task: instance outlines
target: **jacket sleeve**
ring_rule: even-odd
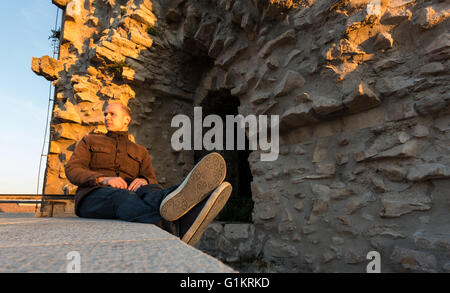
[[[150,156],[147,151],[148,150],[145,150],[144,157],[142,164],[140,166],[139,175],[136,177],[146,179],[149,184],[158,184],[158,181],[155,173],[152,166],[152,162]]]
[[[77,144],[74,152],[69,160],[65,166],[65,172],[66,176],[71,183],[80,187],[96,185],[95,180],[99,177],[105,176],[104,174],[89,169],[89,165],[91,158],[91,154],[87,140],[85,135]]]

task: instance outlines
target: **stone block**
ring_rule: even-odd
[[[384,96],[388,96],[395,95],[399,97],[402,97],[408,94],[410,89],[415,85],[418,80],[414,78],[410,78],[405,76],[396,76],[392,77],[386,77],[382,78],[378,81],[376,85],[376,90]]]
[[[222,34],[219,33],[215,35],[215,36],[211,43],[210,47],[208,51],[208,55],[213,58],[217,58],[222,50],[224,46],[224,39]]]
[[[383,208],[380,214],[381,217],[391,218],[395,217],[399,217],[405,214],[415,211],[425,211],[431,209],[431,199],[425,194],[415,190],[409,190],[408,192],[394,193],[387,193],[383,194],[381,201]]]
[[[436,4],[427,6],[422,8],[418,10],[414,16],[413,21],[415,23],[424,29],[429,29],[433,27],[446,20],[450,15],[450,9],[447,2],[440,4]]]
[[[295,43],[296,39],[296,37],[295,30],[291,29],[283,33],[276,38],[266,43],[262,49],[260,50],[259,55],[260,58],[264,58],[271,53],[277,48],[281,47],[283,45],[291,43]]]
[[[130,41],[143,46],[147,48],[149,48],[152,46],[153,42],[153,41],[146,32],[145,34],[144,34],[140,32],[136,29],[132,29],[130,32]]]
[[[87,92],[79,92],[75,94],[75,98],[76,97],[78,102],[87,102],[96,103],[100,101],[98,96],[96,92],[92,92],[91,91]]]
[[[213,18],[214,19],[208,19],[207,21],[203,21],[200,25],[197,31],[194,36],[194,38],[199,44],[199,45],[205,49],[209,49],[211,43],[213,38],[217,23],[217,20]]]
[[[429,232],[422,230],[420,230],[413,234],[414,242],[417,248],[429,250],[441,251],[446,252],[450,251],[450,234],[442,233],[435,233]]]
[[[342,39],[336,43],[333,44],[327,48],[322,51],[322,56],[325,60],[330,61],[337,60],[342,61],[346,61],[353,56],[358,55],[364,55],[365,53],[364,51],[360,50],[357,46],[346,39]]]
[[[368,229],[366,233],[368,237],[380,236],[389,238],[394,239],[403,239],[407,237],[405,234],[400,232],[395,229],[397,227],[394,223],[389,225],[375,225]]]
[[[405,21],[411,20],[412,16],[412,12],[408,9],[404,9],[406,10],[399,10],[389,11],[384,14],[380,21],[383,25],[398,25]]]
[[[247,239],[251,236],[252,236],[254,228],[252,224],[225,224],[224,229],[224,236],[228,239],[232,240]]]
[[[310,14],[310,10],[309,8],[305,8],[301,10],[294,16],[294,23],[295,29],[300,30],[305,29],[312,25],[313,24],[313,20],[311,19],[312,15]]]
[[[425,137],[429,135],[429,130],[426,126],[419,124],[417,124],[412,130],[412,135],[415,137],[422,138],[420,137]]]
[[[56,105],[53,112],[53,117],[65,122],[74,122],[79,124],[81,123],[81,119],[79,114],[75,108],[73,104],[68,101],[64,104],[65,109],[64,110],[60,108]]]
[[[378,106],[381,102],[380,98],[377,96],[367,83],[363,82],[360,82],[354,91],[346,97],[343,101],[345,108],[348,109],[349,113],[353,113],[362,111]]]
[[[335,175],[336,167],[334,162],[319,162],[317,163],[316,164],[316,173],[320,175]]]
[[[375,156],[379,153],[378,152],[375,148],[370,148],[368,149],[363,151],[357,152],[353,155],[353,157],[356,162],[360,162],[366,160]]]
[[[381,50],[385,50],[390,49],[393,45],[394,40],[390,34],[385,32],[381,32],[383,33],[379,33],[375,38],[374,43],[374,47],[377,49]]]
[[[59,73],[63,71],[64,70],[64,66],[63,62],[60,61],[46,55],[44,57],[38,58],[33,57],[32,59],[32,63],[31,67],[32,71],[39,75],[43,76],[45,78],[50,81],[53,81],[59,78]]]
[[[330,196],[331,192],[331,189],[326,185],[315,183],[311,183],[311,190],[313,193],[315,195],[319,197],[326,197]]]
[[[319,120],[313,115],[312,108],[312,104],[301,104],[294,107],[287,109],[280,117],[280,129],[286,129],[293,128],[313,123]]]
[[[442,73],[444,73],[446,69],[445,70],[445,66],[442,63],[438,62],[432,62],[427,64],[426,64],[419,69],[419,74],[422,75],[434,75]]]
[[[313,154],[312,162],[315,163],[323,161],[327,156],[328,152],[328,140],[326,139],[321,139],[317,141]]]
[[[316,215],[322,215],[327,212],[329,207],[330,197],[326,195],[318,195],[313,201],[313,203],[311,211],[312,215],[318,216]]]
[[[424,164],[417,165],[409,169],[406,178],[410,181],[421,181],[433,179],[444,179],[450,177],[450,169],[449,167],[439,163],[428,163]]]
[[[375,159],[394,158],[415,157],[419,149],[419,147],[418,143],[416,139],[412,139],[401,145],[396,146],[389,149],[385,151],[379,153],[373,157]]]
[[[351,131],[369,127],[380,124],[384,122],[384,111],[381,107],[377,107],[365,111],[342,117],[342,131]]]
[[[135,19],[135,20],[151,27],[153,27],[155,24],[157,20],[156,16],[149,10],[143,7],[140,7],[140,8],[133,11],[130,15],[131,18]]]
[[[414,104],[416,110],[419,114],[424,115],[432,114],[441,110],[447,105],[447,103],[444,99],[444,97],[439,94],[432,94],[421,99]]]
[[[303,87],[305,83],[305,79],[297,72],[291,70],[287,70],[284,76],[274,90],[274,97],[276,97],[283,96],[288,94],[295,89]]]
[[[81,1],[67,1],[65,9],[65,16],[66,20],[68,20],[77,21],[80,16],[81,18],[82,14],[82,10],[85,10]]]
[[[263,203],[255,203],[254,208],[252,213],[252,217],[255,224],[262,223],[262,221],[272,220],[276,217],[276,213],[274,209],[269,204]]]
[[[328,97],[318,96],[312,98],[313,101],[312,106],[315,112],[316,113],[322,116],[325,116],[341,110],[343,109],[343,106],[342,101],[340,97]]]
[[[263,249],[264,253],[265,256],[269,258],[278,257],[293,257],[298,255],[298,251],[297,250],[294,246],[277,239],[269,239],[265,244]]]
[[[373,68],[376,73],[378,73],[383,70],[387,69],[391,69],[399,65],[400,64],[404,63],[404,61],[398,58],[392,57],[387,57],[389,58],[384,58],[381,60],[373,64]]]
[[[245,40],[240,40],[236,42],[235,42],[232,47],[226,50],[223,50],[221,54],[217,57],[214,64],[224,68],[226,67],[236,59],[242,52],[248,48],[248,42]]]
[[[363,252],[363,248],[355,248],[351,249],[349,248],[346,252],[344,256],[345,263],[350,264],[357,264],[366,261],[366,256],[367,254],[364,250]]]
[[[271,98],[272,94],[268,92],[257,92],[251,95],[250,102],[255,105],[259,105],[264,103],[268,101]]]
[[[384,164],[378,167],[378,168],[384,176],[388,179],[392,181],[398,182],[403,181],[403,180],[406,176],[407,170],[403,167],[391,164]]]
[[[57,7],[61,9],[65,9],[65,8],[70,0],[52,0],[52,3],[57,6]]]
[[[387,121],[397,121],[412,118],[417,116],[418,115],[414,107],[414,102],[409,101],[411,102],[399,102],[393,103],[388,105],[386,110],[385,117]]]
[[[401,8],[407,6],[409,6],[415,3],[417,1],[415,0],[391,0],[388,2],[388,6],[391,8],[395,8],[396,9]]]
[[[355,194],[354,190],[351,188],[335,188],[337,189],[333,189],[331,193],[331,198],[335,200],[342,200],[347,198]]]
[[[100,60],[106,60],[112,63],[123,63],[125,60],[125,55],[124,57],[121,53],[117,53],[119,52],[119,48],[111,43],[106,41],[102,41],[102,46],[96,46],[95,49],[95,59]]]
[[[46,200],[43,205],[40,211],[36,213],[35,217],[75,217],[74,200]]]
[[[261,192],[255,183],[251,183],[252,199],[255,203],[266,202],[280,203],[278,192],[271,191],[267,191],[262,193]]]
[[[390,258],[393,261],[400,264],[403,268],[407,270],[411,270],[417,272],[425,272],[432,273],[437,272],[437,260],[434,255],[415,250],[395,246]]]
[[[369,202],[374,201],[374,195],[369,191],[368,191],[361,195],[362,196],[352,198],[347,201],[346,206],[346,210],[348,214],[352,214],[354,213],[358,210],[368,205]]]
[[[430,61],[434,61],[445,60],[449,58],[450,58],[450,34],[449,32],[445,32],[440,35],[437,36],[434,41],[433,41],[426,47],[424,52]]]

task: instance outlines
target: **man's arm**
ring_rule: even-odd
[[[91,158],[91,154],[85,135],[77,144],[74,152],[69,160],[65,166],[65,172],[66,176],[72,184],[83,187],[84,186],[91,186],[99,184],[99,177],[106,177],[103,174],[89,169],[89,165]]]

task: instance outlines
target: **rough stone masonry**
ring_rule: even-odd
[[[366,272],[368,251],[381,253],[381,272],[450,272],[450,33],[449,28],[450,2],[443,0],[305,0],[291,1],[269,0],[202,0],[53,0],[54,4],[64,10],[58,61],[47,56],[32,59],[32,70],[55,84],[55,99],[51,124],[51,135],[44,189],[44,193],[73,194],[75,189],[66,179],[63,166],[71,155],[77,140],[89,132],[104,132],[102,105],[109,100],[118,100],[129,105],[134,113],[131,132],[138,143],[147,146],[162,185],[176,184],[194,165],[194,152],[172,150],[170,120],[176,114],[193,115],[193,106],[223,104],[234,99],[240,101],[236,111],[243,115],[280,115],[280,155],[275,162],[261,162],[257,150],[251,153],[248,160],[252,175],[251,196],[254,204],[251,223],[215,223],[210,226],[199,245],[201,249],[230,263],[240,264],[247,262],[249,271],[287,272]]]

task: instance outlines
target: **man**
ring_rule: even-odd
[[[213,220],[224,206],[230,196],[232,187],[228,182],[223,182],[226,172],[226,165],[224,159],[217,153],[213,152],[204,157],[192,170],[181,184],[164,189],[159,185],[152,165],[152,161],[145,147],[128,140],[128,127],[131,121],[130,111],[127,107],[119,103],[110,103],[104,110],[105,122],[107,130],[107,134],[88,134],[79,141],[72,156],[65,166],[66,175],[71,183],[78,186],[75,197],[75,212],[78,216],[88,218],[117,219],[135,222],[158,224],[164,229],[180,237],[184,242],[193,245],[198,241],[209,223]]]

